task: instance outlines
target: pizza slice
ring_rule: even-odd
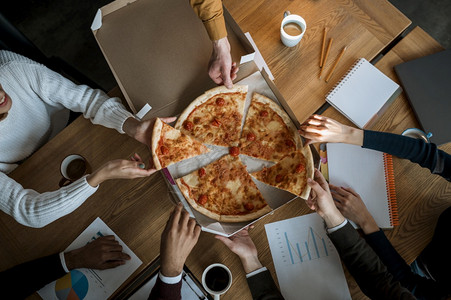
[[[260,171],[252,173],[250,174],[258,180],[274,187],[288,191],[304,199],[307,199],[310,192],[310,188],[307,184],[307,178],[313,178],[314,173],[313,158],[309,147],[304,147],[303,149],[295,151],[286,156],[276,164],[273,166],[268,168],[264,168]]]
[[[199,155],[206,153],[210,151],[206,146],[176,129],[165,123],[161,119],[157,118],[154,125],[151,144],[152,155],[155,167],[158,170],[166,167],[174,163]]]
[[[253,220],[271,211],[271,209],[265,201],[251,177],[246,171],[246,167],[237,156],[226,155],[218,160],[177,180],[176,181],[185,198],[192,207],[199,212],[215,220],[225,222],[243,222]]]
[[[280,106],[270,99],[257,93],[254,93],[248,112],[243,129],[240,141],[240,153],[254,157],[270,161],[277,162],[290,153],[302,147],[302,142],[296,128],[287,114]]]
[[[231,90],[223,86],[217,87],[206,92],[194,100],[184,111],[179,118],[175,126],[179,130],[184,133],[191,136],[204,143],[221,146],[238,146],[244,109],[244,105],[247,93],[247,86],[235,85]]]

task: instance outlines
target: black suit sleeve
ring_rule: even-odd
[[[23,299],[45,286],[47,284],[65,275],[66,273],[63,268],[58,253],[21,264],[7,270],[0,272],[0,288],[5,299]]]
[[[284,299],[277,287],[269,271],[266,270],[247,278],[247,280],[252,296],[254,300],[273,300]]]
[[[356,281],[363,292],[372,299],[417,299],[407,289],[401,286],[399,281],[396,281],[377,255],[373,250],[357,232],[348,221],[345,226],[330,234],[331,239],[338,251],[342,260]]]
[[[151,292],[148,299],[151,300],[177,300],[181,299],[181,294],[182,280],[181,280],[177,283],[173,284],[169,284],[162,282],[159,276],[158,276],[155,284],[151,291]]]

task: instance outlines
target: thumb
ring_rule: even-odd
[[[229,89],[233,87],[233,84],[230,75],[230,69],[229,67],[226,71],[226,68],[222,68],[221,73],[223,80],[224,85]]]
[[[317,196],[317,197],[321,195],[324,191],[322,187],[314,180],[310,178],[307,179],[307,184],[313,189]]]
[[[170,117],[160,118],[163,122],[167,123],[171,123],[173,122],[178,118],[174,116],[175,117]]]
[[[215,238],[219,240],[225,244],[229,249],[232,247],[233,243],[229,238],[223,236],[217,235],[215,235]]]

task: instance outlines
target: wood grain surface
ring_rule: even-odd
[[[356,59],[362,57],[371,60],[406,29],[410,25],[411,21],[385,0],[360,1],[346,0],[336,1],[262,0],[254,1],[224,0],[224,4],[244,32],[250,32],[262,55],[274,76],[276,85],[301,123],[325,103],[325,96],[339,78],[343,75]],[[305,35],[297,46],[290,48],[284,46],[280,40],[280,25],[283,18],[283,13],[287,10],[304,18],[307,24]],[[328,84],[318,78],[319,70],[318,63],[321,53],[323,30],[326,25],[329,29],[327,37],[335,39],[322,73],[327,75],[333,63],[344,46],[349,46]]]

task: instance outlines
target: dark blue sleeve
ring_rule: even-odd
[[[41,258],[18,265],[10,269],[0,272],[0,287],[2,291],[2,296],[7,297],[4,299],[23,299],[32,294],[43,287],[47,284],[65,275],[66,273],[63,268],[58,253],[53,255]]]
[[[421,140],[390,133],[365,130],[364,133],[363,147],[387,153],[401,158],[408,159],[413,162],[417,163],[421,166],[429,169],[433,174],[437,174],[445,178],[446,180],[451,181],[451,155],[443,151],[438,149],[436,144],[431,143],[427,143]]]
[[[393,275],[394,279],[400,282],[402,286],[406,288],[414,294],[419,299],[440,299],[448,293],[438,284],[433,280],[422,277],[412,272],[409,266],[394,248],[381,229],[376,232],[365,236],[365,239],[387,268],[389,272]]]

